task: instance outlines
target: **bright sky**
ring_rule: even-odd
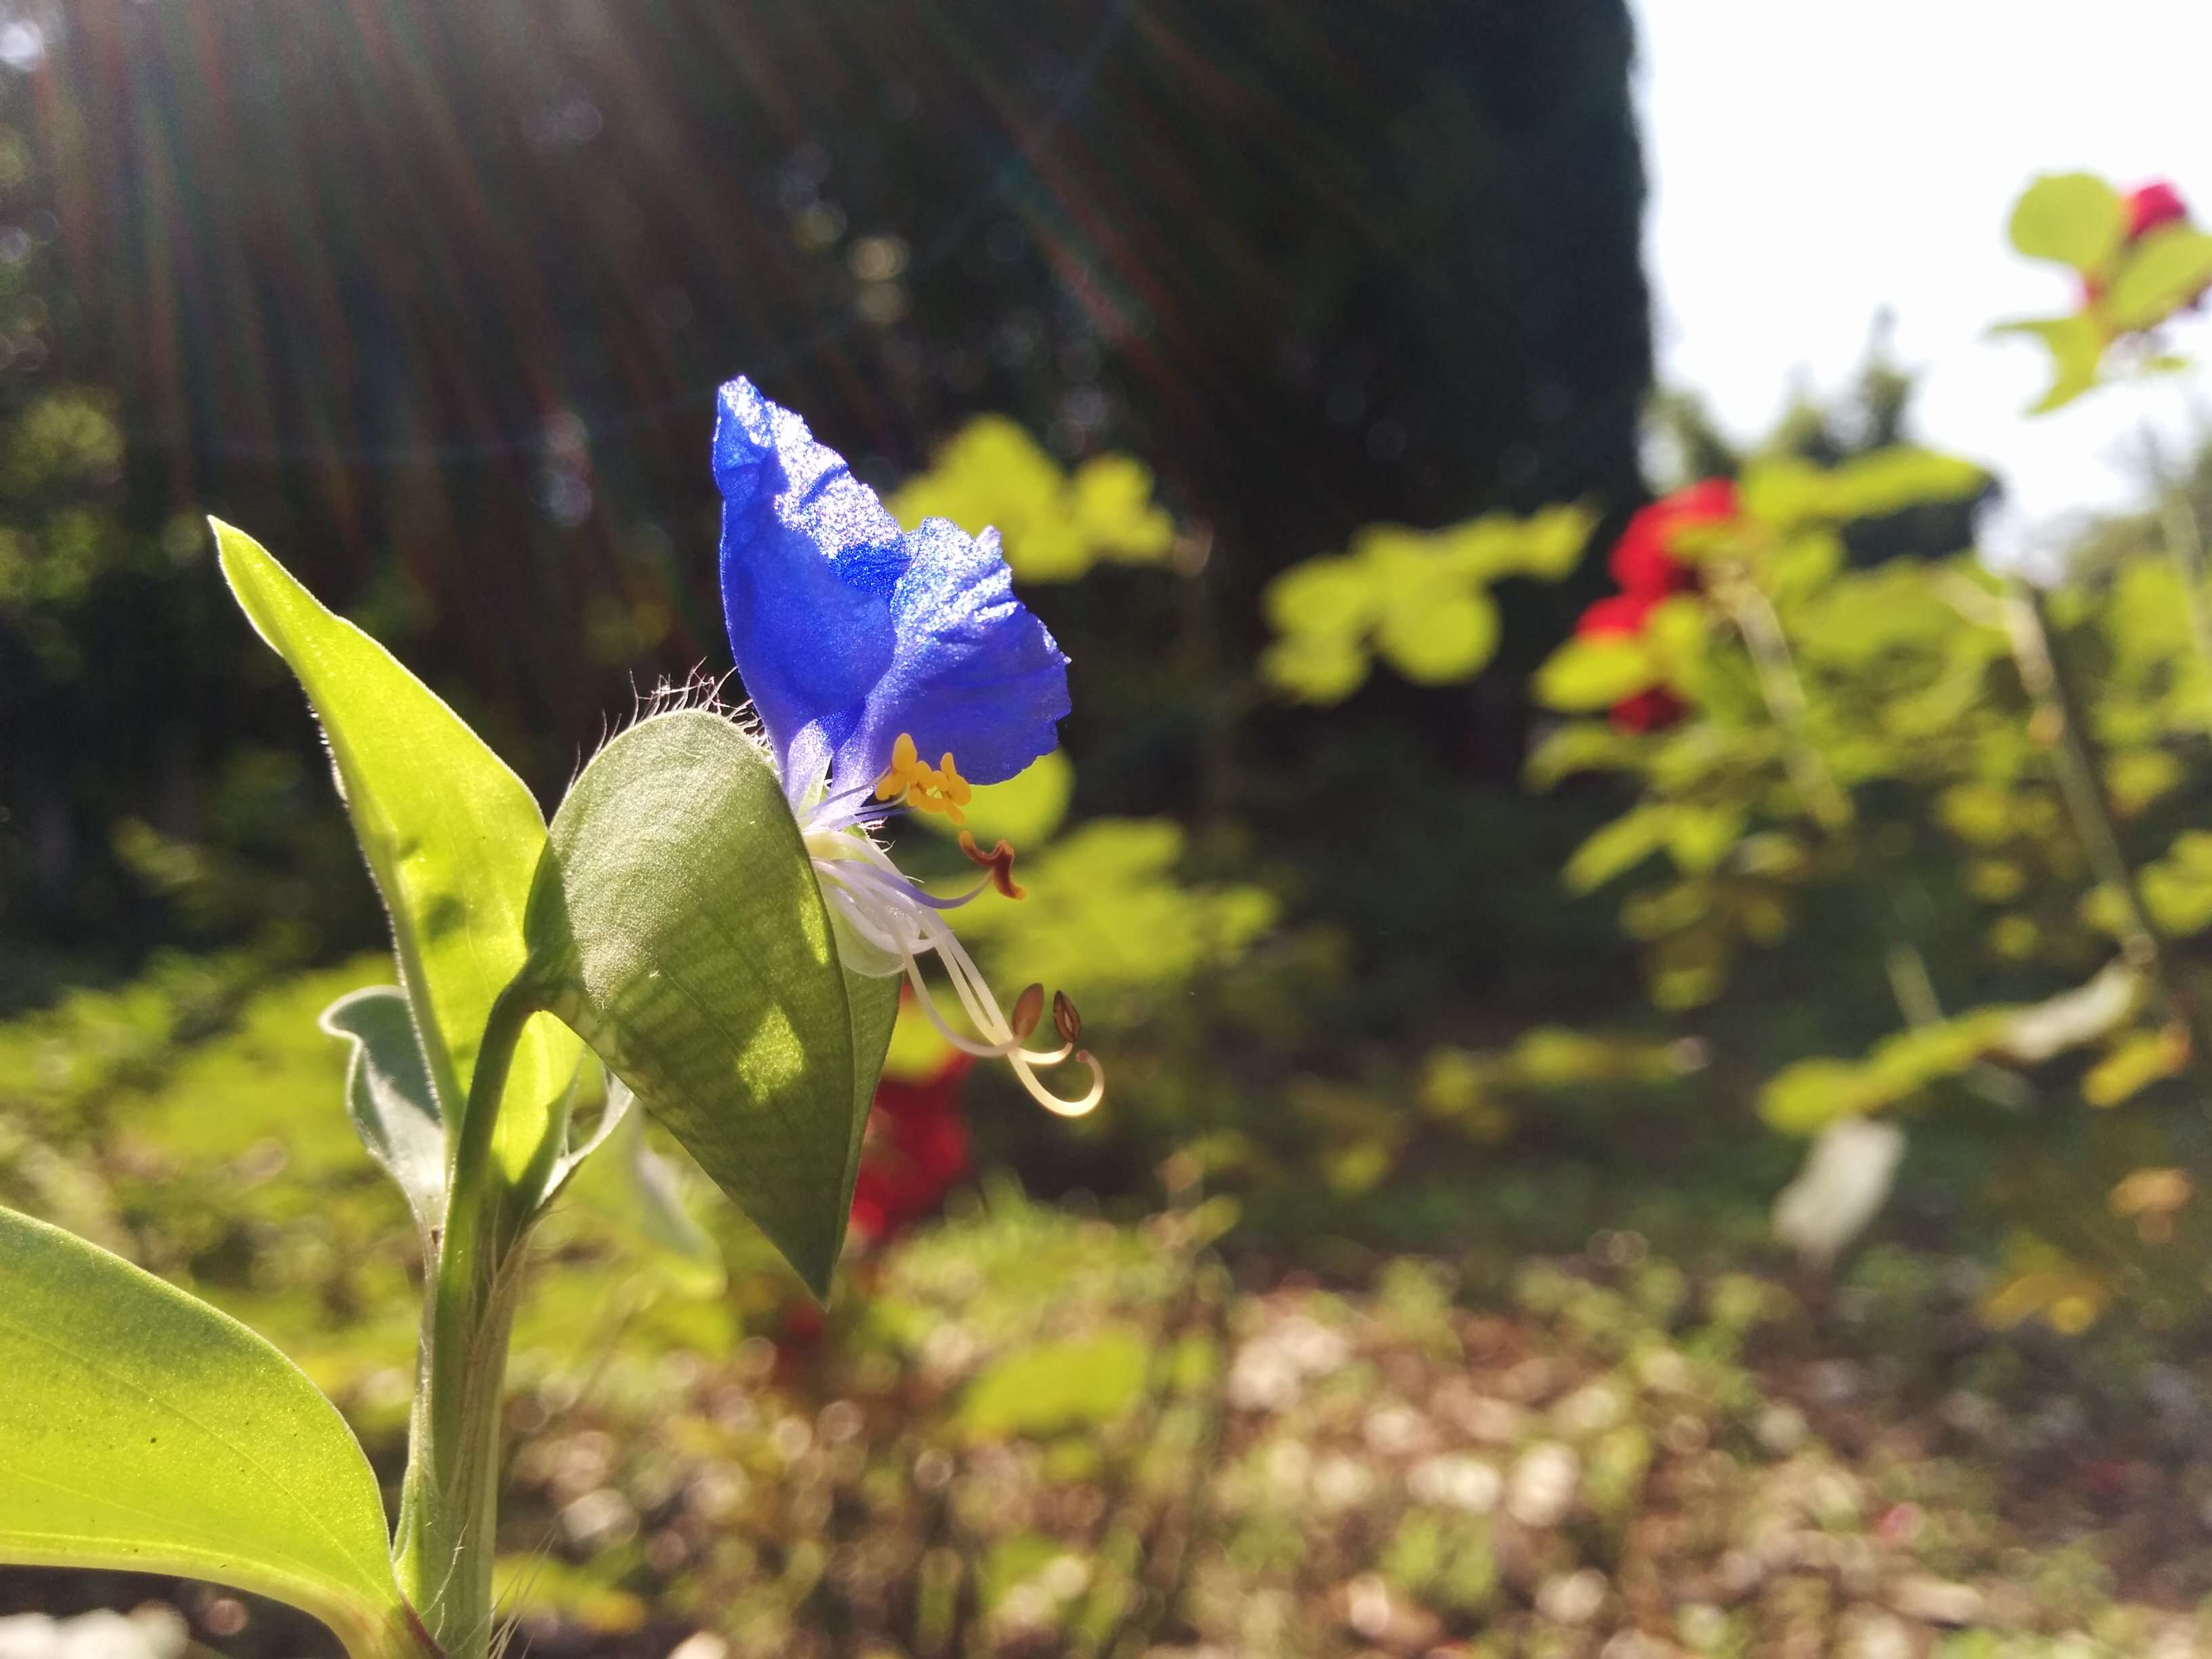
[[[2207,364],[2154,390],[2101,389],[2059,413],[2031,420],[2021,414],[2046,384],[2038,344],[1984,337],[1991,320],[2063,311],[2070,299],[2065,273],[2018,259],[2003,240],[2011,202],[2037,172],[2092,170],[2124,186],[2167,175],[2212,222],[2212,131],[2203,88],[2212,51],[2212,4],[2188,0],[1632,0],[1642,31],[1639,85],[1652,193],[1646,236],[1663,381],[1705,393],[1732,436],[1760,435],[1780,412],[1794,382],[1827,391],[1847,383],[1881,305],[1895,310],[1899,356],[1923,374],[1918,436],[1995,468],[2028,521],[2052,535],[2066,516],[2131,499],[2130,464],[2150,422],[2177,447],[2212,419],[2212,319],[2177,329],[2173,343]]]

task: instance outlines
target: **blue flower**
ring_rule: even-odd
[[[969,894],[940,898],[899,872],[871,831],[896,805],[945,814],[959,824],[971,785],[1004,781],[1056,745],[1056,722],[1069,712],[1066,659],[1042,623],[1016,599],[995,531],[972,537],[941,518],[905,532],[838,454],[816,441],[804,422],[740,377],[720,387],[713,447],[714,474],[724,500],[720,558],[723,603],[735,662],[761,722],[836,929],[841,956],[855,972],[906,977],[919,1007],[957,1048],[1007,1060],[1031,1094],[1056,1112],[1087,1112],[1103,1095],[1097,1063],[1076,1047],[1080,1024],[1063,996],[1054,1005],[1058,1048],[1028,1048],[1042,1010],[1042,987],[1030,987],[1006,1015],[944,917],[989,890],[1018,898],[1006,842],[986,853],[963,829],[961,848],[986,873]],[[1078,1100],[1054,1096],[1034,1073],[1072,1058],[1091,1069],[1091,1088]],[[945,1018],[921,970],[933,955],[950,977],[972,1036]]]
[[[1066,661],[1048,632],[1017,598],[994,531],[973,538],[941,518],[906,533],[836,453],[814,441],[805,422],[738,378],[720,388],[714,444],[714,471],[724,498],[720,570],[726,617],[737,665],[775,751],[788,795],[799,803],[828,775],[832,795],[876,782],[889,771],[902,735],[925,757],[951,753],[968,782],[991,783],[1010,778],[1056,744],[1056,722],[1069,712]]]

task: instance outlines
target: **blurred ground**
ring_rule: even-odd
[[[517,1340],[502,1578],[522,1650],[552,1655],[2184,1655],[2212,1640],[2211,1356],[2107,1328],[2085,1344],[2033,1327],[1993,1338],[1975,1312],[1986,1278],[1971,1261],[1890,1243],[1860,1255],[1832,1285],[1741,1267],[1747,1218],[1718,1206],[1659,1257],[1642,1232],[1600,1228],[1576,1254],[1522,1258],[1486,1240],[1484,1209],[1508,1188],[1461,1178],[1468,1213],[1422,1251],[1382,1251],[1343,1234],[1269,1247],[1221,1200],[1116,1218],[1029,1201],[1002,1178],[956,1196],[951,1214],[850,1268],[824,1324],[721,1211],[712,1216],[733,1264],[726,1283],[641,1247],[603,1192],[556,1216]],[[70,1110],[80,1130],[0,1148],[5,1195],[104,1237],[250,1318],[333,1392],[396,1484],[413,1345],[405,1229],[337,1109],[339,1056],[307,1017],[334,993],[381,970],[374,959],[229,998],[207,963],[129,1013],[114,1004],[0,1029],[0,1095],[16,1125]],[[6,1659],[171,1657],[188,1641],[244,1659],[329,1649],[321,1633],[280,1608],[158,1580],[0,1572],[0,1639]],[[96,1607],[134,1612],[130,1621],[66,1622]]]

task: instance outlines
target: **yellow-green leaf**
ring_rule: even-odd
[[[208,1579],[289,1601],[328,1623],[358,1658],[428,1650],[414,1639],[389,1561],[384,1510],[375,1475],[340,1415],[279,1352],[234,1319],[113,1255],[46,1224],[0,1208],[0,1563],[163,1573]]]
[[[2082,1077],[2082,1096],[2091,1105],[2106,1109],[2119,1104],[2156,1081],[2179,1073],[2189,1063],[2190,1049],[2186,1036],[2172,1029],[2130,1032],[2115,1042],[2106,1054]]]
[[[2114,328],[2124,332],[2149,328],[2166,319],[2212,286],[2212,235],[2178,223],[2151,233],[2131,248],[2102,299],[2102,310]]]
[[[2031,407],[2030,413],[2046,413],[2063,406],[2096,386],[2107,338],[2095,318],[2085,313],[2055,318],[2018,319],[1995,325],[1992,334],[2021,334],[2041,340],[2049,353],[2052,367],[2052,380],[2043,397]]]
[[[1659,677],[1656,665],[1648,647],[1639,640],[1619,635],[1576,636],[1564,643],[1538,670],[1533,685],[1537,702],[1548,708],[1571,713],[1592,712],[1607,708],[1652,685]]]
[[[1365,643],[1357,635],[1323,632],[1288,633],[1267,646],[1259,661],[1261,676],[1270,686],[1301,701],[1324,705],[1343,701],[1365,682],[1370,657]]]
[[[1447,684],[1470,678],[1486,665],[1498,646],[1500,630],[1498,606],[1486,592],[1479,590],[1437,595],[1431,603],[1394,605],[1382,618],[1376,634],[1379,652],[1407,678],[1425,684]]]
[[[2126,232],[2126,210],[2118,193],[2104,180],[2089,173],[2039,176],[2019,199],[2010,217],[2009,235],[2014,248],[2026,257],[2057,262],[2086,273],[2100,270],[2119,247]]]
[[[1562,879],[1571,892],[1586,893],[1627,872],[1668,845],[1678,814],[1672,805],[1651,805],[1635,808],[1598,830],[1578,847],[1563,868]]]
[[[524,963],[523,914],[546,835],[542,813],[525,785],[452,709],[368,635],[325,608],[248,535],[215,521],[222,572],[259,635],[289,665],[320,720],[353,828],[388,910],[399,967],[447,1133],[459,1119],[491,1003]],[[494,1146],[503,1170],[518,1176],[546,1142],[548,1127],[581,1058],[579,1044],[550,1019],[532,1020],[518,1047],[504,1095]]]

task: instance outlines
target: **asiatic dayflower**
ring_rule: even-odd
[[[1042,988],[1030,987],[1006,1013],[945,917],[988,890],[1017,899],[1012,848],[1003,841],[987,852],[963,829],[961,848],[986,873],[968,893],[940,897],[898,870],[874,833],[894,809],[938,813],[961,825],[972,787],[1008,780],[1057,744],[1056,723],[1069,711],[1066,659],[1042,623],[1016,598],[994,531],[972,537],[942,518],[906,532],[837,453],[816,441],[804,420],[738,377],[719,390],[713,468],[723,500],[720,580],[732,653],[820,884],[845,964],[857,973],[906,978],[916,1004],[949,1042],[970,1055],[1006,1060],[1035,1099],[1064,1115],[1088,1112],[1103,1097],[1103,1073],[1079,1042],[1079,1022],[1064,995],[1054,1000],[1055,1048],[1026,1046],[1043,1012]],[[1090,1088],[1073,1100],[1047,1089],[1036,1073],[1073,1059],[1090,1069]],[[972,1036],[947,1018],[922,969],[929,956],[939,962]]]

